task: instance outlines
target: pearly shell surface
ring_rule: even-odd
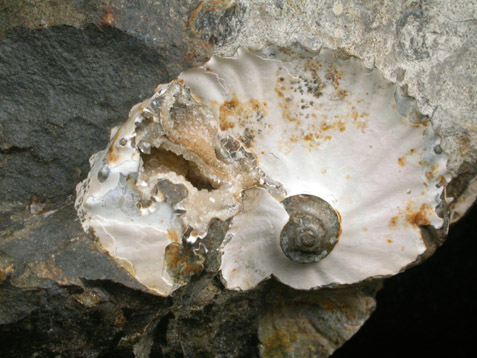
[[[395,274],[414,261],[426,250],[419,226],[443,227],[443,219],[436,213],[446,181],[446,157],[438,151],[439,139],[435,136],[430,123],[421,118],[414,101],[377,71],[364,68],[358,59],[341,57],[335,52],[324,49],[317,53],[269,48],[255,55],[241,48],[233,58],[214,57],[201,67],[183,72],[176,81],[160,86],[152,98],[134,107],[126,124],[114,131],[109,147],[91,158],[92,169],[87,179],[78,185],[76,206],[85,230],[93,229],[102,246],[141,282],[159,295],[168,295],[178,286],[164,268],[165,247],[180,237],[191,242],[203,237],[212,218],[233,220],[222,248],[221,276],[227,289],[249,290],[271,276],[294,288],[309,289],[336,284],[351,284],[371,277]],[[335,248],[320,262],[304,264],[291,261],[280,249],[280,234],[290,217],[281,202],[288,197],[300,194],[314,195],[328,202],[341,218],[341,234]],[[164,180],[184,191],[179,201],[166,200],[171,194],[157,189]],[[174,161],[196,169],[174,168],[169,162]],[[190,171],[201,177],[200,181],[191,179]],[[208,187],[198,187],[197,183],[207,181]]]

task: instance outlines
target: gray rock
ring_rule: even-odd
[[[65,198],[73,193],[76,183],[89,172],[88,158],[93,152],[104,148],[109,138],[109,128],[124,121],[131,106],[141,99],[151,94],[158,82],[171,80],[166,73],[161,57],[145,46],[143,42],[114,29],[100,29],[93,25],[80,30],[67,25],[43,30],[28,31],[20,29],[14,32],[0,43],[0,147],[0,187],[8,189],[0,192],[0,202],[28,202],[34,194],[41,199],[57,203],[64,202]]]

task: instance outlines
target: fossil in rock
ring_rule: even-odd
[[[365,69],[359,60],[323,48],[319,53],[270,47],[255,54],[240,48],[234,58],[213,57],[203,66],[185,71],[176,80],[158,87],[151,98],[133,107],[125,124],[113,130],[108,148],[91,157],[91,170],[87,179],[78,185],[76,207],[85,230],[92,230],[103,247],[142,283],[157,294],[165,296],[187,282],[187,277],[199,272],[208,249],[201,243],[213,218],[232,221],[222,246],[221,276],[226,288],[245,290],[272,276],[293,288],[308,289],[337,284],[350,284],[372,277],[396,274],[426,251],[420,226],[442,227],[445,221],[438,214],[447,180],[446,161],[429,121],[421,116],[414,101],[399,88],[382,77],[378,70]],[[180,274],[173,268],[180,264]]]

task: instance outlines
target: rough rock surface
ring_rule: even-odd
[[[476,121],[476,51],[477,5],[471,1],[448,2],[439,0],[392,2],[368,1],[278,1],[226,0],[222,1],[78,0],[0,0],[0,355],[7,357],[209,357],[328,356],[355,333],[374,309],[374,296],[381,282],[375,281],[362,286],[313,292],[298,292],[271,281],[248,293],[226,292],[217,276],[216,252],[228,223],[216,222],[206,242],[211,251],[203,273],[167,299],[152,295],[99,249],[94,239],[83,233],[72,205],[74,186],[87,175],[89,156],[106,146],[110,127],[124,122],[131,106],[150,95],[156,84],[174,79],[182,70],[204,62],[214,53],[230,55],[240,46],[258,49],[270,43],[285,47],[297,43],[315,50],[324,46],[345,51],[380,69],[387,78],[404,86],[417,99],[422,113],[429,116],[442,139],[442,147],[449,157],[449,168],[455,179],[448,188],[449,196],[459,197],[474,175],[477,158]]]
[[[161,57],[138,40],[117,30],[109,29],[101,30],[92,25],[80,30],[67,26],[31,31],[19,29],[0,43],[0,75],[2,82],[0,89],[0,160],[1,164],[0,187],[9,189],[1,191],[0,198],[1,203],[28,202],[32,195],[58,203],[64,202],[65,198],[73,193],[76,184],[89,170],[88,159],[92,151],[102,149],[110,136],[107,129],[122,122],[125,114],[139,99],[148,95],[159,81],[169,81]]]
[[[0,22],[0,36],[9,29],[21,25],[36,28],[62,24],[80,26],[89,22],[113,26],[143,41],[150,47],[168,55],[167,66],[171,72],[179,72],[184,64],[201,63],[213,53],[232,55],[238,46],[259,49],[270,43],[285,47],[297,42],[314,50],[322,46],[343,50],[362,59],[369,66],[376,66],[391,80],[408,87],[409,93],[417,98],[422,113],[431,117],[443,140],[443,148],[450,155],[449,167],[454,174],[459,174],[460,165],[477,161],[477,149],[475,127],[476,65],[473,59],[476,55],[477,6],[474,1],[461,0],[449,2],[444,0],[390,2],[351,0],[256,1],[248,0],[190,1],[183,4],[174,1],[78,0],[19,1],[3,0],[0,4],[1,13]]]

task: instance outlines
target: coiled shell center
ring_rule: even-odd
[[[285,255],[291,260],[295,262],[304,264],[318,262],[327,256],[335,246],[341,232],[339,216],[335,210],[324,200],[315,196],[309,195],[297,195],[286,198],[282,203],[290,216],[289,220],[282,230],[280,237],[280,246]]]

